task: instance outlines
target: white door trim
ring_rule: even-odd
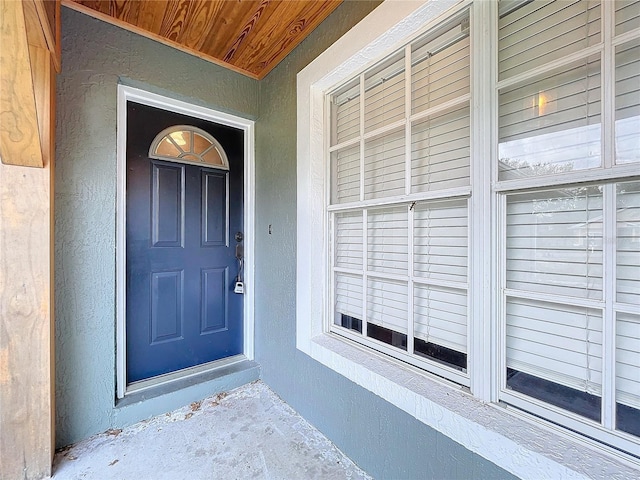
[[[123,398],[127,393],[126,364],[126,187],[126,143],[127,121],[127,102],[131,101],[173,112],[187,115],[239,129],[244,132],[244,209],[245,289],[243,310],[244,316],[244,356],[250,360],[254,358],[254,270],[255,263],[254,252],[255,194],[255,121],[196,105],[120,84],[118,88],[117,123],[117,171],[116,254],[116,389],[118,398]]]

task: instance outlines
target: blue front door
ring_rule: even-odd
[[[129,102],[127,107],[126,232],[126,299],[127,379],[129,383],[243,353],[243,303],[241,294],[234,293],[234,284],[238,270],[236,233],[243,233],[243,132],[237,129],[135,103]],[[173,125],[195,126],[212,135],[226,151],[229,162],[229,171],[148,158],[149,148],[157,133]]]

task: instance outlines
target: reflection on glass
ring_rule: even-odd
[[[600,41],[601,10],[599,1],[590,0],[568,1],[523,1],[501,0],[499,6],[498,54],[499,58],[499,80],[511,77],[596,44]]]
[[[158,145],[156,150],[157,154],[164,156],[171,157],[179,157],[182,152],[169,138],[164,138]]]
[[[568,188],[539,192],[508,195],[507,201],[506,228],[506,288],[520,291],[559,295],[597,300],[602,299],[603,253],[603,198],[600,186]]]
[[[499,180],[507,180],[535,176],[558,174],[573,171],[599,167],[601,163],[600,61],[595,57],[577,62],[502,90],[499,99]]]

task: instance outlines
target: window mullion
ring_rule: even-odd
[[[408,287],[407,296],[408,300],[407,311],[407,351],[410,355],[414,353],[414,303],[414,283],[413,281],[414,271],[414,212],[416,203],[414,202],[408,206],[408,233],[407,237],[408,245]]]
[[[615,144],[614,140],[615,136],[614,130],[615,110],[615,63],[614,48],[612,44],[612,40],[615,29],[615,2],[605,2],[601,3],[602,13],[602,31],[604,48],[602,53],[601,64],[601,82],[602,87],[601,91],[602,99],[601,103],[602,109],[602,127],[601,131],[602,139],[601,143],[603,163],[604,168],[611,168],[615,163]]]
[[[611,183],[604,186],[603,196],[604,202],[603,208],[604,250],[603,254],[604,286],[603,295],[605,302],[602,348],[603,361],[602,370],[602,425],[608,429],[615,429],[616,403],[615,398],[616,376],[616,331],[614,306],[616,291],[616,202],[615,184]]]
[[[411,121],[410,123],[412,98],[411,85],[412,78],[411,61],[411,45],[407,45],[405,48],[405,194],[408,195],[411,193],[411,147]]]
[[[362,210],[362,220],[363,224],[362,231],[362,253],[363,271],[362,294],[362,334],[365,338],[367,335],[367,327],[368,323],[367,314],[367,294],[368,272],[368,265],[367,261],[368,251],[368,212],[366,208]]]
[[[365,142],[364,138],[365,128],[364,124],[365,120],[365,77],[364,73],[360,75],[360,106],[359,104],[360,110],[359,114],[360,116],[360,124],[359,128],[360,132],[360,194],[360,202],[365,199],[364,189],[365,191]]]
[[[487,168],[487,159],[492,159],[492,136],[487,135],[487,130],[492,131],[492,114],[495,102],[493,93],[494,77],[493,68],[494,56],[493,52],[494,2],[474,2],[470,15],[471,35],[471,150],[470,167],[472,191],[468,209],[469,235],[468,262],[469,267],[468,312],[468,345],[469,349],[468,364],[470,375],[472,393],[484,401],[491,401],[490,355],[491,283],[491,256],[486,254],[491,248],[491,215],[487,216],[491,201],[491,168]]]

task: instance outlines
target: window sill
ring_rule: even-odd
[[[472,451],[521,478],[593,478],[622,479],[638,478],[638,465],[604,451],[595,444],[591,446],[548,424],[529,419],[524,415],[494,404],[483,403],[464,391],[463,387],[433,378],[424,372],[353,344],[333,334],[322,334],[312,338],[307,352],[311,357],[409,414]]]

